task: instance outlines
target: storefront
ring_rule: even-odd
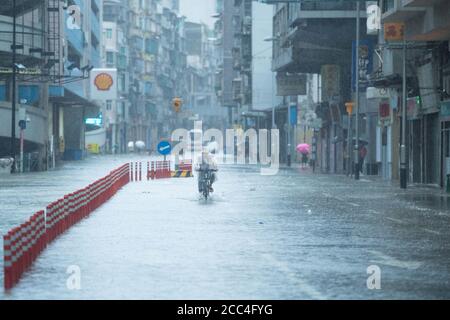
[[[415,183],[422,183],[424,179],[423,162],[424,158],[423,156],[424,152],[423,150],[424,138],[422,120],[420,117],[420,97],[415,97],[413,98],[409,98],[407,104],[408,133],[408,148],[409,162],[408,166],[409,170],[409,181]]]
[[[440,183],[441,187],[446,188],[448,191],[450,187],[449,184],[449,180],[448,176],[450,175],[450,101],[445,101],[441,103],[441,155],[441,179]]]

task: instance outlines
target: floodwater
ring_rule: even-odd
[[[219,180],[214,186],[215,192],[210,200],[205,201],[197,194],[195,178],[173,179],[130,183],[112,199],[86,219],[72,228],[49,246],[11,292],[0,294],[7,299],[386,299],[427,299],[450,298],[449,198],[437,190],[416,188],[405,191],[381,181],[364,177],[359,183],[342,176],[313,175],[307,170],[283,168],[277,176],[261,176],[256,167],[230,166],[220,167]],[[0,181],[0,232],[4,232],[53,200],[86,185],[127,161],[126,157],[99,157],[76,163],[69,163],[57,171],[4,178]],[[369,266],[378,266],[381,272],[381,290],[369,290],[367,285]],[[80,289],[66,285],[73,277],[66,271],[74,266],[79,271]]]

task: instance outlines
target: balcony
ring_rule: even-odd
[[[403,5],[411,9],[419,9],[424,11],[424,13],[417,17],[412,21],[406,25],[406,35],[407,39],[415,41],[445,41],[449,39],[450,35],[450,23],[448,17],[448,13],[450,9],[450,3],[447,1],[431,0],[426,3],[427,7],[418,7],[419,4],[424,4],[424,1],[410,1],[403,0]]]
[[[71,45],[77,52],[79,55],[83,55],[85,38],[83,33],[82,30],[76,29],[66,29],[66,36],[67,40]]]
[[[382,20],[384,22],[405,22],[417,16],[418,15],[422,14],[426,11],[426,7],[406,6],[404,0],[385,0],[383,9]]]
[[[294,25],[300,21],[298,20],[309,19],[356,19],[356,6],[355,2],[351,1],[349,2],[305,2],[298,4],[300,8],[294,12],[291,19]],[[362,10],[363,6],[361,6],[361,18],[367,17],[366,12],[363,8]]]
[[[402,0],[402,3],[404,7],[423,7],[430,6],[444,2],[446,0]]]
[[[280,49],[277,55],[275,55],[273,60],[272,61],[272,71],[278,71],[285,68],[289,67],[290,65],[294,63],[293,50],[292,45],[291,47],[285,48]]]

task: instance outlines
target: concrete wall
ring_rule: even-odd
[[[37,144],[44,145],[47,138],[47,115],[45,110],[25,105],[21,105],[17,104],[16,115],[16,125],[20,119],[19,118],[19,108],[22,107],[26,108],[26,113],[27,117],[31,120],[27,125],[27,129],[25,131],[25,140],[32,142]],[[11,104],[8,102],[0,102],[0,119],[2,119],[0,129],[0,137],[4,137],[9,138],[11,135],[11,121],[6,119],[11,119]],[[20,129],[17,125],[16,130],[16,137],[19,139]]]

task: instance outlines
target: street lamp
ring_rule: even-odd
[[[273,75],[272,76],[272,129],[276,129],[277,128],[276,123],[276,114],[275,116],[276,108],[274,98],[275,83],[275,79]],[[264,38],[264,41],[267,42],[275,42],[280,40],[280,37],[278,36],[274,37],[268,37]]]
[[[292,147],[291,136],[291,108],[294,106],[290,104],[287,104],[286,100],[286,96],[283,96],[283,106],[287,106],[287,141],[287,166],[291,168],[291,151]],[[280,34],[275,35],[277,36],[272,37],[268,37],[264,39],[264,41],[269,42],[274,42],[272,43],[278,42],[282,40],[281,38],[282,38]],[[273,102],[272,121],[272,127],[275,127],[275,106]],[[296,105],[295,105],[296,108],[298,106]]]
[[[356,80],[355,78],[356,88],[355,87],[356,94],[355,101],[356,101],[355,105],[356,109],[355,118],[355,137],[354,156],[354,160],[355,180],[360,180],[359,153],[359,127],[360,105],[360,99],[359,95],[360,91],[359,82],[360,79],[359,74],[359,63],[360,51],[359,53],[360,45],[360,2],[356,0],[356,46],[355,44],[356,50],[355,60],[356,64],[355,74]]]

